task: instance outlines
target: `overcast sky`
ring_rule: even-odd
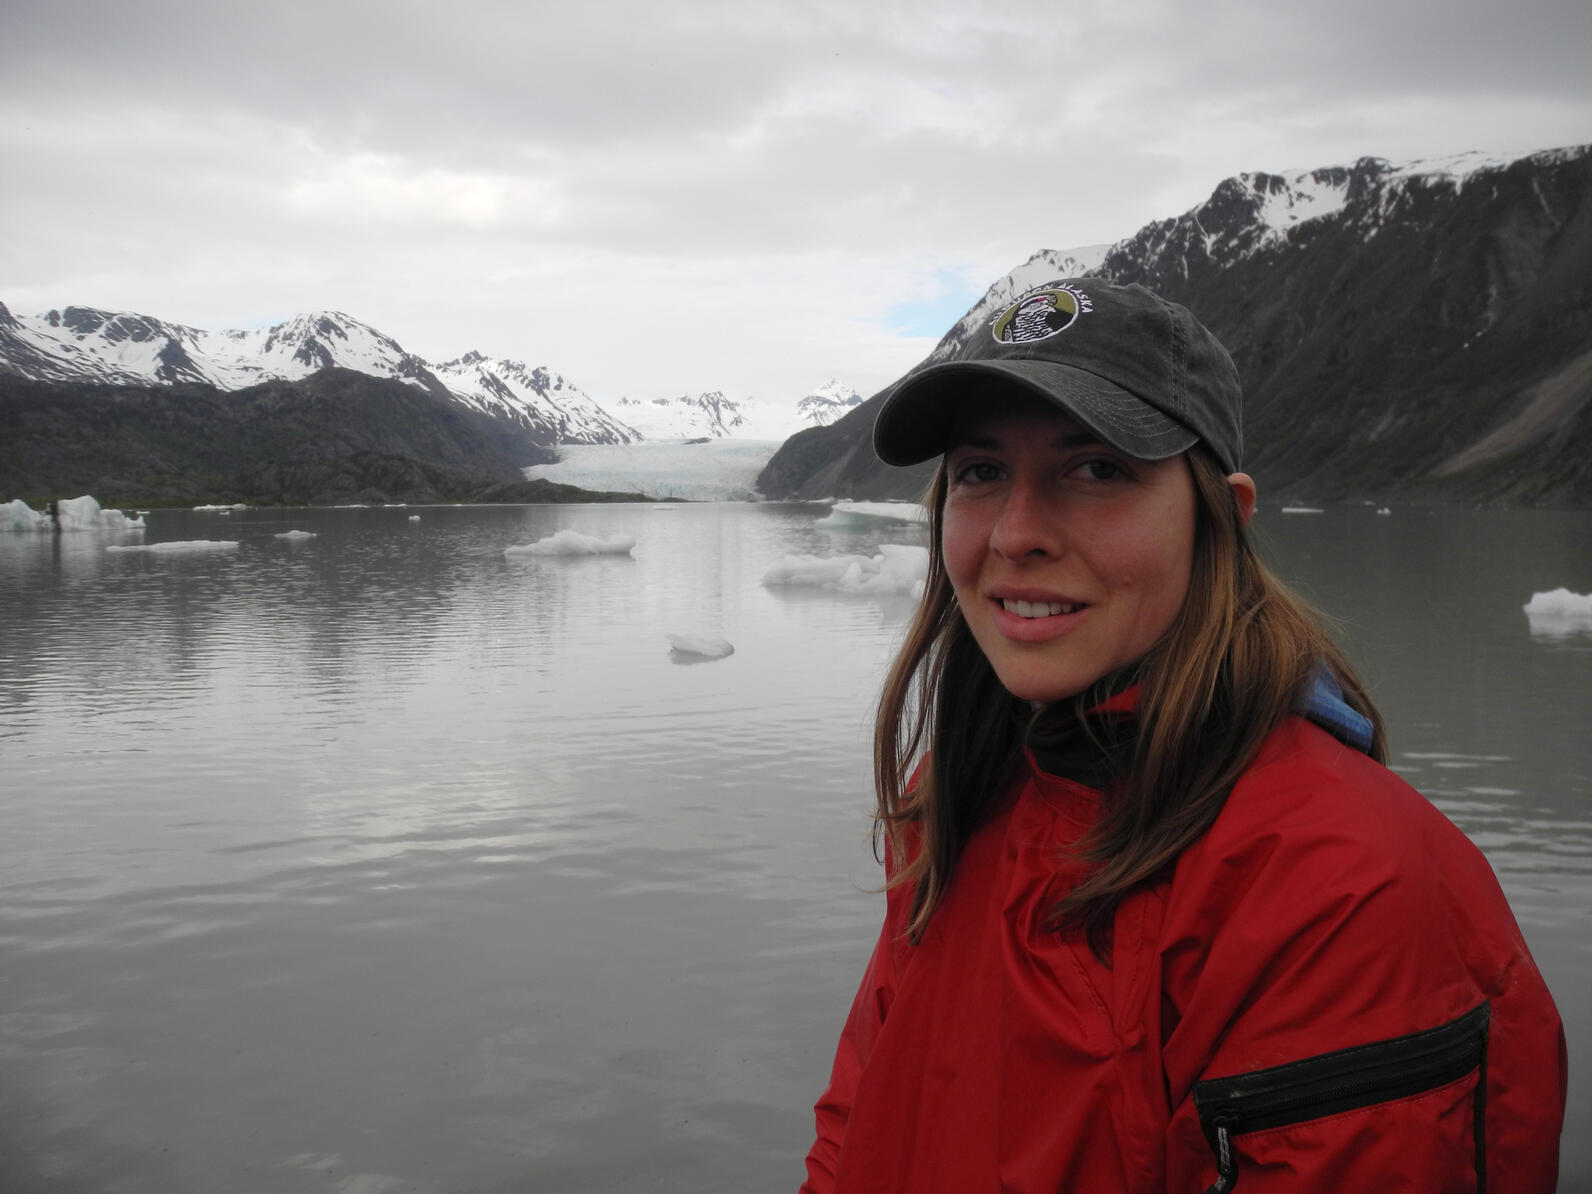
[[[1206,3],[1148,0],[830,4],[795,0],[379,3],[285,0],[246,8],[213,0],[4,0],[0,5],[0,299],[18,314],[74,304],[140,312],[204,328],[262,326],[311,309],[345,310],[434,362],[474,349],[552,367],[600,399],[707,391],[798,398],[833,374],[868,394],[910,367],[991,283],[1037,250],[1111,242],[1198,204],[1227,175],[1345,163],[1365,154],[1409,161],[1473,149],[1514,154],[1592,141],[1592,10],[1587,0],[1324,0]]]

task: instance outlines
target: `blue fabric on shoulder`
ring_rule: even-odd
[[[1369,753],[1373,738],[1373,726],[1369,720],[1349,706],[1343,699],[1343,691],[1327,667],[1323,666],[1317,669],[1313,685],[1301,713],[1339,740],[1363,753]]]

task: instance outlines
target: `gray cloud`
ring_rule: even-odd
[[[1175,5],[1168,0],[1041,8],[966,2],[864,6],[784,0],[571,5],[282,3],[249,10],[207,3],[12,2],[0,48],[0,153],[9,164],[0,213],[15,234],[0,249],[5,301],[22,310],[68,302],[124,306],[209,325],[338,304],[401,338],[479,335],[485,351],[537,357],[594,388],[801,387],[839,370],[865,389],[912,363],[922,345],[894,340],[877,315],[931,278],[967,277],[971,293],[1036,249],[1112,240],[1196,203],[1229,173],[1331,164],[1367,154],[1409,159],[1472,149],[1524,150],[1590,140],[1592,13],[1584,3],[1540,0],[1508,9],[1468,2]],[[620,356],[567,313],[631,280],[672,293],[657,338]],[[789,316],[735,339],[690,343],[692,327],[735,323],[747,303],[738,277],[757,287],[777,278]]]

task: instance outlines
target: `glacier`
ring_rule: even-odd
[[[567,445],[557,449],[561,458],[557,463],[531,466],[523,470],[527,479],[541,478],[590,490],[645,494],[652,498],[698,501],[757,501],[756,478],[783,441],[716,438],[700,442],[644,442],[621,445]]]

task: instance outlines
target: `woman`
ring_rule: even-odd
[[[875,450],[890,465],[944,457],[931,492],[932,559],[924,599],[883,691],[876,734],[877,819],[888,875],[887,919],[842,1034],[802,1189],[811,1194],[1055,1191],[1422,1191],[1553,1191],[1565,1087],[1565,1047],[1557,1013],[1487,863],[1462,834],[1387,768],[1380,716],[1316,617],[1264,570],[1246,537],[1256,486],[1241,470],[1240,387],[1228,354],[1186,310],[1137,287],[1077,278],[1025,294],[951,360],[910,375],[882,407]]]

